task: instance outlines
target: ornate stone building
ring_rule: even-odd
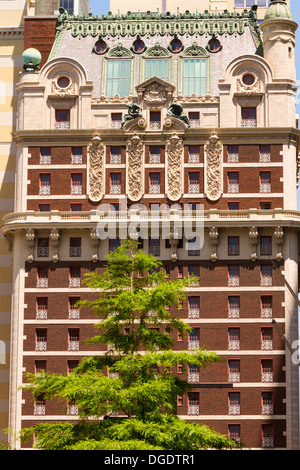
[[[181,350],[205,347],[218,353],[224,360],[203,370],[190,369],[187,378],[193,386],[192,392],[178,400],[178,414],[184,419],[205,423],[218,431],[240,439],[250,448],[299,449],[298,364],[288,345],[295,349],[298,335],[297,305],[290,291],[298,292],[298,244],[299,214],[296,209],[299,134],[295,112],[295,31],[297,26],[285,1],[272,1],[259,30],[256,20],[256,9],[234,12],[109,14],[102,18],[69,15],[64,11],[58,19],[56,37],[47,62],[37,71],[36,53],[27,56],[18,85],[18,121],[14,137],[17,149],[16,172],[16,194],[14,212],[5,216],[2,231],[11,246],[13,261],[13,293],[10,406],[10,427],[16,431],[40,421],[76,420],[76,405],[66,412],[58,402],[32,401],[30,396],[19,390],[23,371],[37,373],[42,369],[67,374],[84,355],[105,354],[105,346],[90,348],[83,342],[93,335],[94,319],[86,309],[76,310],[76,300],[95,296],[82,283],[84,273],[96,269],[101,273],[108,252],[116,247],[125,236],[140,236],[143,248],[161,259],[167,278],[195,275],[201,278],[199,286],[191,282],[183,309],[173,312],[194,327],[188,338],[174,338],[174,347]],[[105,223],[112,230],[107,238],[104,233]]]

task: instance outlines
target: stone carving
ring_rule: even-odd
[[[31,263],[34,261],[34,255],[35,237],[35,233],[33,229],[28,229],[27,228],[25,238],[26,236],[26,244],[29,250],[29,253],[27,259],[28,262]]]
[[[136,118],[141,118],[142,116],[141,110],[139,105],[135,103],[133,103],[127,105],[128,109],[128,113],[124,115],[122,123],[122,127],[123,127],[125,123]]]
[[[112,97],[106,97],[104,92],[103,92],[99,98],[92,98],[91,101],[92,104],[103,104],[101,103],[109,104],[113,103],[114,104],[127,104],[132,102],[132,94],[130,91],[130,95],[129,93],[128,97],[120,97],[119,93]]]
[[[127,151],[128,155],[127,176],[127,183],[128,187],[127,190],[128,196],[131,201],[139,201],[143,194],[143,145],[142,141],[139,136],[135,133],[128,142]]]
[[[283,259],[282,250],[284,233],[282,227],[278,226],[277,226],[274,231],[275,245],[276,243],[277,249],[276,260],[279,261],[280,261]]]
[[[168,97],[168,96],[164,88],[160,86],[157,82],[155,82],[149,86],[146,90],[145,94],[144,95],[144,101],[149,104],[162,104],[167,101]]]
[[[92,262],[94,262],[94,263],[98,261],[98,248],[100,241],[97,233],[97,229],[96,228],[92,228],[90,232],[90,237],[92,248],[93,246]]]
[[[171,247],[171,260],[174,262],[176,262],[178,258],[177,251],[179,240],[177,235],[174,230],[174,227],[171,228],[171,229],[169,242]]]
[[[50,233],[50,245],[54,248],[54,252],[52,257],[52,261],[56,264],[59,260],[58,253],[59,242],[60,243],[59,231],[57,228],[53,228]]]
[[[178,103],[173,103],[169,108],[167,111],[166,115],[169,117],[173,117],[182,120],[189,128],[190,126],[190,122],[188,116],[184,113],[182,105]]]
[[[193,44],[184,51],[184,56],[193,56],[191,57],[200,56],[207,57],[208,55],[207,51],[200,46],[195,42]]]
[[[237,93],[240,93],[244,94],[249,95],[257,93],[261,93],[261,83],[259,79],[257,77],[256,79],[252,85],[245,85],[241,79],[239,77],[237,80]]]
[[[219,103],[219,97],[208,94],[204,96],[199,96],[194,93],[190,96],[183,96],[181,91],[179,91],[178,94],[177,98],[175,98],[175,101],[180,101],[184,103]]]
[[[166,173],[166,190],[167,196],[171,201],[175,201],[179,200],[182,195],[182,168],[183,148],[183,144],[181,139],[175,133],[167,140],[166,147],[167,164]]]
[[[156,43],[155,46],[154,46],[148,50],[147,55],[149,57],[169,56],[169,55],[167,50],[158,43]]]
[[[257,228],[253,226],[249,230],[249,243],[251,247],[251,256],[250,254],[251,261],[255,262],[257,259],[257,252],[258,236],[258,232]]]
[[[209,233],[209,237],[210,245],[212,246],[213,250],[210,257],[212,262],[216,262],[218,258],[217,253],[217,247],[219,240],[219,235],[218,228],[214,227],[211,227]]]
[[[126,48],[120,43],[118,45],[109,52],[109,57],[119,57],[117,58],[124,57],[131,57],[132,55],[131,51]]]
[[[104,162],[105,148],[103,144],[99,135],[95,134],[93,138],[91,143],[88,148],[88,170],[87,174],[88,180],[88,195],[90,200],[94,202],[100,202],[104,194],[105,183],[104,168]]]
[[[213,132],[209,139],[209,142],[205,146],[205,190],[207,198],[212,201],[216,201],[220,198],[222,193],[223,188],[222,161],[222,146],[219,141],[219,137]]]
[[[63,98],[66,96],[71,96],[75,95],[75,83],[70,80],[70,81],[69,85],[65,88],[62,88],[58,86],[57,80],[53,80],[52,83],[51,91],[52,95],[59,96],[59,97]]]

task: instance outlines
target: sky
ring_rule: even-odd
[[[298,90],[297,105],[296,112],[300,115],[300,0],[291,0],[291,10],[295,21],[299,24],[299,28],[296,32],[296,67],[298,86]],[[109,0],[89,0],[89,4],[92,14],[100,16],[103,14],[107,14],[109,10]],[[300,187],[298,193],[298,210],[300,210]]]

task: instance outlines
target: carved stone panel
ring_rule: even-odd
[[[104,166],[105,148],[101,141],[100,135],[95,134],[93,138],[91,143],[88,148],[88,170],[87,174],[88,182],[87,180],[88,195],[89,199],[94,202],[100,202],[104,194],[105,190],[105,177]]]
[[[177,136],[179,135],[174,134],[167,140],[166,147],[166,193],[168,198],[172,201],[177,201],[181,198],[183,191],[183,173],[182,169],[183,155],[183,144],[182,140]]]
[[[127,192],[128,198],[132,201],[138,201],[142,198],[144,191],[143,169],[144,167],[143,148],[143,144],[141,138],[135,133],[128,142],[127,149]]]
[[[212,201],[217,201],[221,197],[223,190],[223,178],[222,155],[222,146],[219,141],[219,137],[214,133],[210,136],[209,141],[205,146],[205,193],[207,198]]]

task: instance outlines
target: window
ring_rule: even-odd
[[[113,238],[109,239],[109,252],[115,251],[120,245],[120,240],[118,238],[112,239]]]
[[[201,96],[205,96],[207,91],[207,59],[197,59],[183,59],[183,92],[184,96],[190,96],[194,94]]]
[[[270,162],[271,160],[271,158],[270,145],[260,145],[259,149],[260,157],[259,161],[265,163]]]
[[[81,286],[81,271],[80,267],[76,266],[71,266],[69,269],[69,288],[76,288]]]
[[[230,359],[232,360],[228,360],[228,381],[231,383],[239,383],[240,381],[240,360],[236,359]]]
[[[237,172],[228,172],[228,193],[239,193],[239,173]]]
[[[198,193],[200,192],[199,177],[199,173],[196,173],[192,172],[190,173],[189,174],[189,193],[192,194]]]
[[[117,94],[121,97],[125,97],[129,95],[130,91],[130,74],[131,64],[130,60],[120,60],[115,59],[111,60],[108,60],[107,69],[107,96],[112,97]]]
[[[49,212],[50,210],[50,204],[39,204],[39,211],[42,212]]]
[[[189,334],[188,349],[191,350],[199,349],[200,345],[200,332],[199,328],[193,328],[191,332]]]
[[[271,191],[271,173],[269,172],[260,172],[260,192],[263,193],[270,193]]]
[[[189,296],[188,299],[188,317],[191,318],[200,318],[200,300],[198,296]]]
[[[242,108],[242,127],[256,127],[257,125],[256,108],[244,107],[246,108]]]
[[[238,441],[240,440],[240,425],[238,424],[230,424],[228,427],[228,435],[230,439],[234,439]]]
[[[119,173],[111,173],[110,176],[110,194],[113,195],[117,195],[121,194],[121,174]]]
[[[161,128],[161,115],[160,111],[151,111],[150,114],[150,129],[153,130],[160,130]]]
[[[229,415],[240,415],[240,392],[229,392],[228,396],[228,400],[229,410],[228,409]]]
[[[41,395],[35,400],[34,405],[34,415],[39,416],[44,416],[46,413],[46,402],[43,395]]]
[[[264,391],[263,393],[262,391],[262,398],[261,396],[262,402],[262,414],[265,415],[273,415],[274,411],[273,400],[273,393]]]
[[[160,164],[161,163],[160,158],[160,147],[158,146],[150,146],[149,151],[149,163],[158,164]]]
[[[38,328],[37,330],[36,328],[36,333],[35,350],[38,351],[46,351],[47,349],[47,330]]]
[[[188,117],[190,122],[190,126],[193,128],[197,128],[200,127],[200,116],[199,112],[192,111],[194,112],[188,112]]]
[[[116,129],[120,129],[122,125],[122,113],[112,113],[111,116],[111,127]]]
[[[239,162],[239,147],[235,145],[233,146],[228,146],[227,161],[230,163],[235,163]]]
[[[181,41],[177,38],[175,38],[171,41],[170,46],[170,50],[174,53],[178,53],[182,50],[183,46]]]
[[[262,328],[261,329],[261,349],[264,350],[272,350],[273,348],[273,332],[272,328],[268,327],[264,327]]]
[[[199,368],[199,366],[195,365],[189,365],[188,380],[189,383],[199,383],[200,379]]]
[[[37,269],[37,288],[48,288],[48,268],[45,266],[39,266]]]
[[[189,284],[191,287],[198,286],[199,286],[200,268],[198,265],[190,265],[188,268],[188,274],[190,278],[192,278]],[[196,279],[193,279],[194,278]]]
[[[73,12],[74,14],[74,0],[60,0],[60,6],[63,8],[69,13]]]
[[[195,237],[193,238],[188,240],[188,256],[199,256],[200,254],[200,247],[199,249],[200,242],[199,237]]]
[[[252,86],[255,82],[256,79],[254,75],[249,73],[247,73],[242,77],[242,81],[244,85],[248,86]]]
[[[70,129],[70,110],[56,110],[55,113],[55,128],[58,129]]]
[[[272,296],[262,296],[261,299],[261,318],[272,318]]]
[[[239,296],[229,296],[228,299],[228,318],[239,318],[240,316],[240,300]]]
[[[82,147],[74,147],[73,146],[72,151],[71,163],[75,165],[81,165],[83,160],[83,156]]]
[[[161,193],[160,184],[160,173],[150,173],[149,176],[149,193],[152,194],[159,194]]]
[[[188,148],[189,157],[188,159],[188,163],[200,163],[200,147],[196,145],[190,145]]]
[[[70,80],[69,78],[65,76],[60,76],[62,77],[59,77],[57,81],[57,86],[58,84],[59,88],[64,89],[68,88],[68,87],[70,84]]]
[[[272,383],[273,381],[273,360],[271,359],[262,359],[261,364],[261,371],[262,375],[261,380],[263,383]]]
[[[99,39],[96,43],[93,50],[94,50],[95,53],[100,55],[103,54],[107,51],[107,45],[104,40]]]
[[[48,257],[49,255],[49,238],[38,238],[37,255],[39,257]]]
[[[74,195],[81,195],[82,193],[82,174],[76,173],[75,174],[71,174],[71,194]]]
[[[239,210],[239,202],[228,202],[228,210]]]
[[[140,39],[139,38],[135,40],[133,44],[132,50],[136,53],[140,54],[140,53],[144,52],[145,48],[145,46],[144,42]]]
[[[46,298],[37,298],[36,301],[36,319],[39,320],[45,320],[47,319],[48,309],[48,298],[44,297]]]
[[[266,286],[264,287],[272,286],[272,266],[270,265],[262,265],[261,268],[261,286]]]
[[[237,236],[229,236],[228,239],[228,255],[231,256],[238,255],[240,254],[239,237]]]
[[[228,268],[228,286],[234,287],[239,286],[239,266],[235,265],[229,265]]]
[[[260,239],[260,254],[263,255],[271,255],[272,253],[272,237],[270,236],[261,236]]]
[[[79,329],[70,328],[69,330],[68,328],[68,351],[78,351],[79,349]]]
[[[71,207],[71,211],[73,212],[77,212],[82,211],[82,204],[73,204],[72,202]]]
[[[182,265],[178,265],[178,278],[183,278],[183,267]]]
[[[121,160],[122,156],[121,147],[111,147],[110,150],[110,164],[121,164]]]
[[[35,374],[40,374],[46,371],[46,361],[44,360],[36,360],[35,363]]]
[[[260,202],[260,209],[263,210],[270,210],[271,208],[271,202],[270,202],[262,201],[264,202]]]
[[[73,372],[79,364],[79,361],[77,360],[69,360],[67,363],[67,373],[69,374]]]
[[[160,256],[160,242],[159,238],[149,238],[149,253],[150,253],[154,256]]]
[[[43,165],[50,165],[51,163],[51,148],[45,147],[40,149],[40,164]]]
[[[199,393],[197,392],[189,392],[188,395],[188,414],[191,415],[199,415]]]
[[[272,424],[263,424],[262,427],[262,447],[265,448],[273,448],[274,446],[274,428]]]
[[[50,195],[50,174],[40,174],[40,180],[39,195]]]
[[[239,350],[240,348],[240,332],[239,328],[229,328],[228,331],[228,349],[231,350]]]
[[[76,304],[80,301],[80,297],[69,297],[69,310],[68,308],[69,313],[68,318],[71,320],[76,320],[80,318],[80,310],[78,306]]]
[[[81,238],[77,237],[75,238],[71,237],[73,238],[70,238],[70,242],[69,253],[70,257],[80,257],[81,255]]]
[[[269,6],[270,2],[270,0],[235,0],[234,5],[237,8],[243,8],[247,7],[251,8],[253,6],[251,5],[256,5],[259,7],[265,7]]]
[[[170,80],[169,79],[169,71],[168,69],[169,63],[167,59],[148,59],[146,60],[145,61],[145,78],[146,80],[150,78],[155,76],[166,81]]]

